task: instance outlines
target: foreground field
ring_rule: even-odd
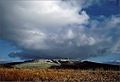
[[[120,71],[103,71],[101,70],[102,71],[98,70],[94,71],[90,70],[81,70],[65,69],[12,69],[14,68],[10,69],[5,69],[7,68],[3,69],[1,67],[0,72],[0,80],[3,81],[72,81],[70,82],[77,81],[120,81]]]

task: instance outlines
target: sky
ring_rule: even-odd
[[[15,61],[32,59],[51,58],[70,58],[74,59],[87,60],[99,62],[107,62],[111,61],[120,60],[120,0],[0,0],[0,61]]]

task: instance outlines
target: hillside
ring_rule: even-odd
[[[1,67],[14,68],[50,68],[65,69],[87,69],[85,70],[90,69],[94,70],[96,69],[111,70],[120,70],[120,66],[119,65],[115,65],[109,64],[99,63],[88,61],[71,60],[67,60],[61,59],[62,60],[58,59],[51,60],[49,59],[42,59],[38,60],[30,60],[22,62],[14,62],[3,64],[1,64]]]
[[[50,61],[52,60],[45,59],[41,59],[39,60],[29,60],[21,62],[14,62],[3,64],[1,64],[2,67],[13,68],[51,68],[49,67],[54,66],[59,65],[53,62]]]
[[[120,70],[120,66],[119,65],[115,65],[109,64],[99,63],[88,61],[81,61],[83,62],[79,61],[70,62],[66,61],[66,62],[61,61],[61,65],[59,66],[52,66],[52,68],[67,68],[72,69],[70,68],[75,69],[87,69],[85,70],[90,69],[94,70],[97,69],[110,70]]]

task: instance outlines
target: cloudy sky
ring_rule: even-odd
[[[88,60],[100,62],[105,62],[117,60],[120,60],[120,0],[0,0],[0,61],[14,61],[30,59],[51,58],[71,58]]]

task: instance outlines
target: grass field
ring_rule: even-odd
[[[47,62],[43,61],[38,62],[26,63],[14,65],[15,68],[30,68],[28,69],[33,68],[48,68],[52,66],[53,65],[57,65],[54,63]]]
[[[83,81],[109,81],[107,82],[111,81],[115,81],[113,82],[120,81],[120,71],[114,71],[108,70],[110,71],[98,70],[94,71],[90,70],[80,70],[76,69],[78,70],[70,69],[17,69],[13,68],[9,69],[5,68],[6,69],[0,68],[0,81],[57,81],[66,82],[70,81],[68,82]]]

